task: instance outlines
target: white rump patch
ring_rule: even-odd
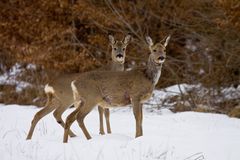
[[[44,89],[45,93],[49,93],[54,94],[55,92],[53,87],[48,85],[49,84],[45,85]]]
[[[74,101],[75,99],[76,101],[79,96],[77,89],[75,85],[75,81],[72,81],[71,83],[71,87],[73,92]]]
[[[75,107],[78,107],[79,106],[81,101],[80,102],[80,98],[77,88],[75,84],[75,81],[72,81],[71,83],[71,87],[73,92],[74,104]]]

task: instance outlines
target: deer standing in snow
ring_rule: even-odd
[[[48,114],[54,110],[53,114],[57,122],[63,127],[66,125],[62,119],[62,116],[63,112],[71,106],[73,105],[74,99],[73,101],[72,91],[70,85],[72,81],[82,74],[83,73],[73,73],[69,74],[63,73],[65,74],[60,74],[45,86],[44,91],[46,93],[47,97],[47,103],[44,105],[46,106],[36,113],[31,123],[31,126],[26,139],[31,139],[34,131],[35,127],[39,121],[41,119]],[[130,41],[131,37],[130,34],[126,36],[123,41],[116,41],[112,35],[109,35],[109,38],[112,49],[111,56],[112,60],[110,64],[98,69],[98,71],[104,70],[117,71],[123,71],[124,69],[124,65],[126,54],[126,48]],[[103,108],[100,104],[99,106],[100,128],[100,134],[104,134],[103,123],[103,113],[104,113],[106,121],[107,127],[107,133],[111,133],[110,123],[109,122],[109,109],[107,108]],[[68,134],[72,137],[77,136],[70,130]]]
[[[76,108],[66,119],[63,141],[65,144],[68,140],[68,136],[70,131],[70,127],[76,119],[84,134],[87,139],[90,139],[91,137],[85,126],[84,121],[85,116],[97,105],[103,106],[107,108],[111,107],[124,106],[132,104],[134,114],[136,122],[136,137],[143,136],[142,125],[142,103],[150,98],[155,87],[160,77],[161,73],[162,66],[166,58],[166,47],[169,41],[170,36],[166,39],[164,44],[158,43],[154,44],[151,38],[148,36],[146,39],[150,50],[150,54],[148,60],[147,66],[142,68],[138,68],[130,71],[121,71],[123,72],[115,71],[93,71],[84,73],[78,76],[71,84],[72,90],[73,92],[74,104]]]

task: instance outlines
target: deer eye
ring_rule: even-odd
[[[153,52],[157,52],[156,48],[155,50],[154,48]]]
[[[114,48],[115,52],[117,49],[118,48]]]
[[[125,51],[125,48],[123,48],[123,51]]]

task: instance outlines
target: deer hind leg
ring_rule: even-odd
[[[53,113],[54,116],[57,122],[64,128],[65,124],[63,120],[62,119],[62,115],[65,110],[71,106],[67,107],[60,105],[60,107],[56,108],[56,109]],[[69,136],[71,137],[75,137],[76,136],[70,129],[69,131]]]
[[[109,122],[110,113],[109,108],[105,108],[104,110],[105,120],[106,120],[107,132],[109,135],[111,133],[110,120]]]
[[[77,121],[84,134],[87,139],[91,139],[91,137],[85,126],[84,121],[84,119],[89,112],[93,109],[96,104],[95,104],[92,102],[84,104],[81,108],[80,106],[79,112],[78,112],[76,117],[77,119]]]
[[[68,136],[70,128],[73,122],[77,119],[80,127],[83,131],[88,140],[89,139],[92,138],[86,129],[86,128],[83,121],[85,116],[92,110],[97,103],[92,103],[94,102],[93,100],[89,100],[85,101],[85,99],[84,99],[80,96],[74,83],[76,82],[74,80],[71,84],[72,89],[73,91],[74,105],[76,108],[67,118],[66,120],[63,140],[64,143],[67,143],[68,139]]]
[[[76,116],[79,111],[80,108],[84,102],[81,102],[81,106],[77,106],[75,110],[69,115],[68,116],[66,119],[66,122],[64,128],[64,132],[63,143],[67,143],[68,141],[68,137],[70,130],[70,128],[72,124],[76,119]]]
[[[103,115],[104,109],[100,106],[98,106],[99,117],[99,121],[100,125],[99,132],[102,136],[103,135],[105,134],[104,130],[103,121]]]
[[[45,107],[36,113],[31,123],[31,126],[26,139],[28,140],[31,139],[34,131],[35,127],[41,118],[42,118],[46,115],[53,111],[56,107],[54,106],[52,102],[53,98],[53,94],[49,93],[47,95],[48,99],[46,104]]]
[[[133,103],[133,110],[136,122],[136,136],[134,137],[138,137],[143,135],[142,126],[142,117],[143,119],[142,112],[142,104],[141,104],[139,99],[134,99],[132,103]]]

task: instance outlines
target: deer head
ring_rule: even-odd
[[[163,62],[164,64],[164,62],[166,58],[166,48],[170,39],[170,34],[165,40],[163,44],[160,42],[159,42],[155,44],[153,42],[151,38],[152,37],[147,36],[146,38],[147,44],[148,42],[149,48],[151,53],[149,57],[152,62],[157,66],[160,66]]]
[[[117,63],[123,64],[125,62],[125,58],[126,54],[125,55],[127,45],[128,45],[131,39],[131,35],[127,35],[122,41],[115,40],[113,36],[111,35],[109,35],[109,38],[110,44],[112,47],[112,60],[115,62],[119,62]]]

